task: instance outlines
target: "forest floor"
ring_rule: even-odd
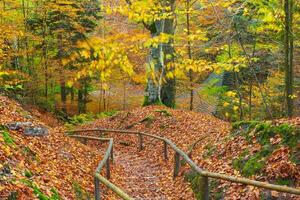
[[[17,121],[28,121],[38,124],[47,126],[49,130],[49,135],[42,137],[32,137],[24,136],[22,130],[16,131],[3,131],[0,135],[0,199],[4,199],[15,191],[19,194],[19,199],[34,199],[35,195],[55,196],[56,192],[64,199],[87,199],[93,195],[93,174],[107,147],[107,143],[88,142],[86,145],[67,137],[63,134],[66,129],[48,113],[41,112],[35,109],[25,110],[20,104],[0,95],[0,124],[5,124]],[[245,176],[244,171],[233,166],[234,161],[244,157],[249,159],[242,160],[246,165],[251,158],[264,149],[264,145],[260,144],[254,136],[249,140],[242,135],[232,134],[231,125],[208,114],[179,110],[175,110],[159,106],[151,106],[120,112],[111,117],[96,120],[76,128],[105,128],[142,131],[168,138],[184,151],[188,153],[193,145],[192,159],[201,167],[210,171],[239,176]],[[159,141],[147,138],[144,139],[144,149],[139,152],[137,146],[137,137],[133,135],[117,134],[108,133],[104,136],[114,138],[114,163],[112,164],[111,181],[136,199],[194,199],[195,195],[192,190],[193,181],[187,181],[191,173],[187,165],[183,165],[179,176],[173,179],[173,152],[168,148],[169,160],[165,161],[162,154],[163,144]],[[273,183],[277,180],[293,180],[287,184],[295,188],[300,186],[299,165],[290,161],[289,157],[294,154],[294,149],[280,143],[282,139],[275,135],[269,138],[274,147],[267,157],[260,157],[259,164],[263,158],[265,162],[259,172],[251,174],[249,178]],[[221,181],[210,180],[211,194],[213,199],[261,199],[262,194],[273,199],[298,199],[294,196],[262,190],[253,187]],[[290,120],[283,119],[272,122],[276,124],[291,123],[296,127],[300,127],[300,117]],[[103,193],[107,199],[118,199],[112,192],[102,187]],[[255,167],[257,163],[253,162],[251,166]],[[194,147],[195,141],[199,142]],[[244,155],[246,151],[248,155]]]

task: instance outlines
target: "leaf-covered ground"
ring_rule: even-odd
[[[131,130],[138,130],[166,137],[170,139],[186,152],[191,152],[193,160],[200,166],[206,170],[263,181],[294,187],[299,187],[299,163],[291,158],[298,157],[299,147],[299,132],[291,132],[291,141],[295,141],[294,146],[290,146],[283,143],[284,137],[278,133],[276,133],[277,129],[273,130],[274,134],[269,135],[266,139],[265,144],[260,142],[259,138],[265,133],[260,133],[247,135],[239,132],[240,127],[238,127],[232,132],[230,124],[220,120],[210,115],[187,111],[169,109],[164,107],[156,106],[150,106],[120,113],[110,118],[102,119],[83,127],[85,128],[107,128]],[[261,199],[265,198],[286,199],[297,199],[297,197],[272,191],[263,190],[250,186],[245,186],[238,184],[215,180],[211,180],[212,195],[214,199]],[[162,159],[162,144],[152,139],[146,139],[145,151],[143,150],[141,159],[148,156],[151,161],[159,165],[161,183],[167,185],[166,193],[170,197],[176,196],[175,191],[170,185],[175,184],[172,180],[172,160],[165,162]],[[130,147],[137,150],[137,138],[126,135],[118,135],[114,134],[109,136],[115,138],[117,142],[125,144],[122,149],[128,149],[128,151],[133,151]],[[272,126],[276,127],[281,124],[290,123],[298,130],[300,118],[293,119],[283,119],[273,122]],[[177,178],[181,190],[189,191],[190,186],[184,182],[181,178]],[[188,168],[185,166],[181,173],[188,172]],[[169,148],[169,156],[173,159],[173,154]],[[179,196],[177,198],[189,199],[185,196]],[[161,187],[166,188],[163,184]],[[128,187],[128,183],[124,188]],[[189,196],[189,192],[185,193]]]
[[[99,146],[105,150],[105,145],[98,145],[93,147],[84,145],[79,142],[64,136],[61,126],[51,127],[45,123],[50,122],[50,125],[55,125],[55,120],[50,116],[45,113],[40,113],[36,110],[29,112],[24,110],[21,105],[1,95],[0,100],[0,124],[4,124],[17,121],[22,122],[33,122],[34,124],[45,125],[49,128],[49,135],[42,137],[29,137],[23,135],[22,130],[18,131],[0,131],[0,199],[5,199],[11,195],[18,194],[18,199],[37,199],[37,195],[43,196],[54,197],[57,191],[62,199],[76,199],[76,192],[80,195],[86,195],[85,193],[93,194],[93,175],[98,162],[101,160],[103,153],[99,151]],[[44,122],[40,121],[39,118],[43,118]]]
[[[210,171],[246,177],[258,180],[295,187],[299,187],[299,132],[295,131],[300,123],[300,118],[276,120],[272,123],[262,122],[243,122],[234,125],[233,131],[231,125],[210,115],[187,111],[169,109],[161,106],[149,106],[119,113],[111,117],[97,120],[76,128],[108,128],[130,130],[137,130],[163,136],[170,139],[184,151],[190,154],[193,160],[201,167]],[[19,199],[36,199],[38,195],[52,197],[59,196],[63,199],[88,199],[87,197],[93,195],[93,175],[96,167],[108,145],[94,142],[82,143],[64,136],[64,129],[51,115],[33,110],[29,112],[24,110],[21,105],[5,97],[0,97],[0,125],[16,121],[27,121],[48,126],[50,135],[43,137],[25,137],[21,131],[1,131],[0,138],[0,199],[4,198],[17,192]],[[196,188],[194,180],[196,175],[191,172],[187,165],[183,162],[179,177],[173,179],[173,158],[174,152],[168,147],[169,158],[166,162],[163,158],[163,143],[154,139],[144,138],[144,150],[139,153],[137,145],[137,137],[133,135],[107,133],[103,136],[115,138],[114,149],[114,163],[112,164],[111,181],[137,199],[196,199],[197,191],[193,194],[192,188]],[[280,199],[297,199],[297,197],[258,189],[254,187],[210,179],[211,195],[213,199],[261,199],[265,198]],[[101,189],[107,199],[119,199],[105,188]],[[292,129],[287,123],[293,125]],[[87,135],[95,134],[86,132]]]

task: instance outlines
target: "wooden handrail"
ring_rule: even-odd
[[[109,156],[111,156],[111,160],[113,161],[113,138],[100,138],[91,136],[73,135],[68,135],[69,137],[87,140],[93,140],[109,142],[109,144],[107,148],[103,158],[99,163],[96,169],[95,174],[95,181],[94,179],[95,185],[95,198],[96,200],[100,200],[101,199],[99,181],[108,187],[113,191],[120,197],[125,200],[134,200],[122,190],[110,182],[108,179],[110,179],[110,173]],[[100,174],[101,171],[104,166],[105,164],[106,166],[106,171],[107,179]]]
[[[122,190],[108,180],[102,176],[98,173],[96,173],[95,177],[100,181],[114,192],[120,197],[125,200],[133,200],[133,198],[132,198]]]
[[[209,177],[228,181],[232,182],[239,183],[272,190],[293,194],[300,195],[300,189],[288,187],[286,186],[281,186],[264,182],[257,181],[245,178],[241,178],[233,176],[218,173],[210,172],[206,171],[202,169],[194,163],[187,154],[180,149],[171,141],[170,140],[163,137],[142,132],[126,130],[106,129],[88,129],[84,130],[81,130],[69,131],[69,133],[76,133],[90,131],[96,131],[103,132],[116,133],[133,134],[142,135],[150,137],[155,138],[164,142],[164,144],[166,143],[175,151],[175,158],[174,172],[175,170],[174,176],[177,176],[179,169],[178,154],[189,164],[191,168],[204,177]],[[209,194],[203,194],[204,198],[202,199],[207,199],[208,195]],[[165,145],[164,146],[164,152],[166,158],[166,149]],[[208,189],[202,188],[201,191],[205,191]],[[207,183],[204,187],[208,188],[208,187]]]

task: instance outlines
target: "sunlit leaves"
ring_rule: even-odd
[[[79,42],[78,47],[82,50],[79,52],[79,56],[78,60],[81,57],[88,60],[87,66],[82,67],[78,70],[75,80],[84,77],[92,77],[97,79],[102,82],[106,82],[115,75],[116,71],[120,71],[129,76],[132,76],[134,73],[133,66],[127,56],[126,50],[125,46],[122,46],[121,44],[107,38],[105,39],[95,37],[86,42]]]

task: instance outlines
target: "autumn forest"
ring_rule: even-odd
[[[48,200],[73,199],[77,200],[124,199],[149,199],[216,200],[227,199],[298,200],[300,196],[300,1],[296,0],[0,0],[0,200],[29,200],[33,199]]]

